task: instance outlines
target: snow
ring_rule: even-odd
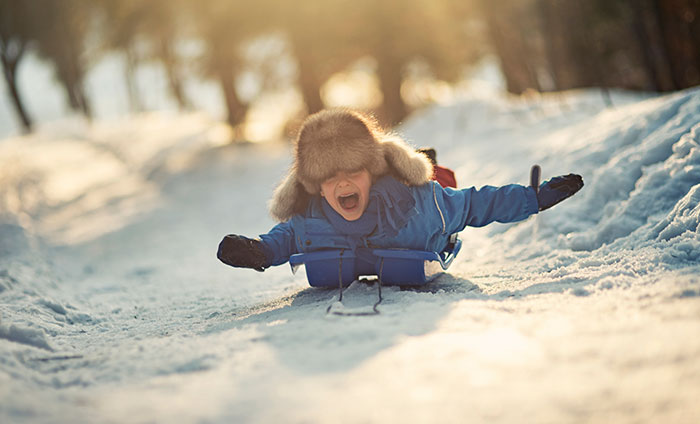
[[[279,143],[226,146],[227,129],[203,114],[152,113],[89,124],[76,119],[44,125],[35,134],[0,140],[0,422],[593,422],[698,422],[700,418],[700,217],[700,89],[656,97],[613,91],[614,108],[605,108],[599,92],[585,91],[522,99],[475,93],[419,112],[398,129],[416,145],[438,147],[438,161],[455,169],[460,186],[527,182],[529,166],[540,163],[544,178],[576,171],[587,183],[580,193],[548,211],[521,223],[464,230],[462,251],[447,274],[423,288],[408,290],[385,286],[379,316],[365,317],[326,316],[326,308],[337,300],[337,291],[309,288],[301,271],[295,277],[286,265],[260,273],[226,267],[215,259],[219,238],[228,233],[259,235],[275,223],[266,215],[266,201],[291,162],[289,146]],[[376,301],[376,287],[355,282],[344,294],[344,308],[370,306]]]

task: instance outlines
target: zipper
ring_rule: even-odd
[[[437,198],[436,191],[435,186],[436,188],[436,183],[433,183],[433,195],[435,204],[438,211],[439,212],[443,227],[442,234],[446,234],[446,225],[443,213],[440,208],[439,205]]]

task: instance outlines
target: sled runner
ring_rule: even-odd
[[[294,273],[303,264],[306,270],[307,279],[311,287],[338,287],[342,280],[342,286],[346,287],[361,276],[377,276],[383,285],[418,286],[426,284],[448,269],[461,247],[462,241],[454,233],[447,247],[441,252],[434,252],[403,249],[374,249],[364,248],[353,251],[348,249],[326,250],[308,253],[295,254],[291,256],[289,262]]]

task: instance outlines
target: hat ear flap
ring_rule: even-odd
[[[304,213],[307,207],[310,196],[297,178],[296,168],[292,168],[290,172],[274,191],[271,201],[269,203],[269,210],[272,217],[281,222],[287,221],[296,214]]]
[[[384,153],[384,157],[390,169],[391,173],[409,185],[416,186],[422,185],[430,181],[433,175],[433,167],[429,159],[426,155],[416,151],[397,136],[393,135],[388,135],[383,138],[381,145]]]

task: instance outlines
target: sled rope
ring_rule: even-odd
[[[341,316],[365,316],[378,315],[379,313],[378,306],[383,300],[381,288],[382,288],[382,276],[383,272],[384,258],[381,258],[380,267],[378,278],[378,300],[373,306],[372,312],[353,312],[331,311],[333,304],[329,305],[326,311],[326,314],[331,313]],[[341,249],[339,257],[338,277],[339,285],[339,293],[338,302],[342,302],[343,294],[342,269],[343,254],[345,249]]]
[[[382,277],[384,261],[384,260],[383,256],[380,263],[380,269],[378,277],[378,298],[377,302],[373,305],[373,310],[375,314],[379,314],[379,310],[377,308],[379,304],[383,301],[382,294]]]
[[[339,257],[339,265],[338,270],[339,270],[338,274],[339,288],[339,302],[342,302],[343,291],[342,276],[342,263],[343,259],[344,249],[341,249],[341,251]]]

